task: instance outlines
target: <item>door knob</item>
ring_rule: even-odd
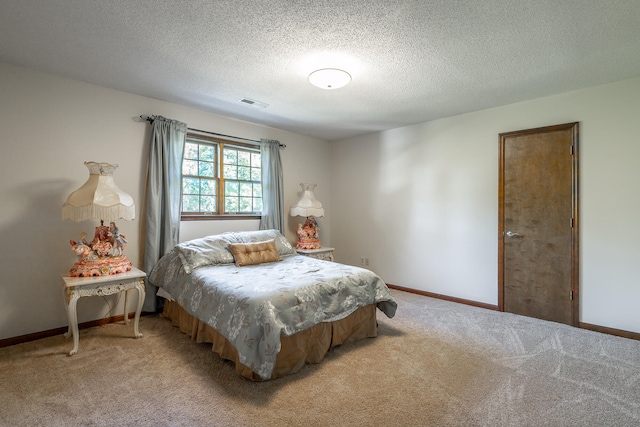
[[[516,232],[508,231],[507,230],[506,235],[507,237],[516,238],[521,238],[524,236],[521,234]]]

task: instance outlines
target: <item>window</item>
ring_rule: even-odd
[[[261,155],[258,147],[206,136],[187,134],[182,167],[182,219],[190,219],[220,217],[257,216],[262,213]]]

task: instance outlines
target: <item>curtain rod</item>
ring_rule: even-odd
[[[260,141],[256,140],[228,135],[217,133],[212,132],[188,127],[187,130],[216,136],[236,139],[255,143],[260,145]],[[151,123],[154,121],[153,117],[146,115],[140,115],[140,118]],[[286,148],[286,144],[278,144],[282,148]]]

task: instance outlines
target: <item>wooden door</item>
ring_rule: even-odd
[[[578,168],[577,157],[578,139],[578,122],[500,134],[499,209],[499,308],[508,312],[573,325],[578,325],[578,219],[577,186]]]

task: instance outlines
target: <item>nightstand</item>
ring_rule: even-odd
[[[300,254],[306,256],[317,259],[330,261],[334,261],[334,257],[333,254],[334,248],[324,247],[323,248],[310,250],[297,249],[296,251]]]
[[[105,276],[83,277],[75,277],[63,276],[64,284],[63,291],[66,310],[69,324],[68,331],[64,334],[66,338],[72,335],[74,344],[73,348],[69,354],[70,355],[77,353],[79,345],[77,314],[76,308],[78,299],[82,297],[111,295],[121,292],[125,292],[124,310],[125,325],[129,323],[128,311],[128,291],[132,289],[136,289],[138,294],[137,306],[134,321],[134,337],[139,339],[143,335],[138,331],[139,324],[139,320],[145,296],[144,278],[146,273],[133,267],[132,270],[128,272]]]

